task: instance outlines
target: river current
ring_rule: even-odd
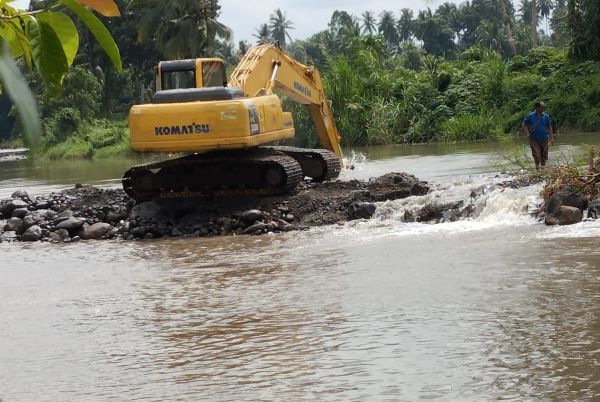
[[[539,187],[489,191],[477,201],[475,217],[463,221],[433,225],[402,222],[403,213],[431,200],[444,201],[468,199],[471,192],[497,181],[496,151],[482,144],[468,146],[391,147],[356,151],[350,154],[357,170],[344,172],[343,179],[366,178],[392,171],[406,171],[431,182],[434,190],[427,196],[379,204],[375,219],[302,232],[256,237],[232,237],[131,242],[109,241],[63,245],[31,244],[0,244],[0,398],[4,402],[31,401],[149,401],[316,400],[363,401],[600,400],[600,262],[600,223],[586,222],[571,227],[547,228],[528,214],[538,201]],[[132,161],[77,162],[52,165],[40,162],[0,161],[0,199],[20,187],[35,195],[79,182],[117,186],[119,173]],[[596,137],[568,138],[553,154],[557,158],[576,151],[580,142],[593,143]]]

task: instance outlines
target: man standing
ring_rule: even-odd
[[[553,142],[553,130],[550,117],[544,111],[544,103],[538,100],[535,104],[535,110],[524,118],[522,127],[524,135],[528,137],[537,170],[546,165],[548,158],[549,145]]]

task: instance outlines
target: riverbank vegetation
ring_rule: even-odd
[[[595,0],[523,0],[516,8],[510,0],[471,0],[458,5],[450,3],[417,12],[407,9],[375,13],[367,11],[358,16],[342,11],[334,12],[327,28],[304,40],[293,40],[293,17],[280,9],[265,17],[266,23],[256,28],[256,41],[277,41],[299,61],[315,65],[322,71],[326,87],[345,146],[448,141],[496,140],[516,132],[524,114],[529,112],[535,99],[543,99],[559,130],[600,131],[600,8]],[[128,152],[127,111],[132,104],[149,101],[153,91],[153,67],[159,59],[210,56],[222,57],[232,68],[251,45],[248,41],[232,42],[234,32],[219,22],[220,6],[217,0],[190,0],[175,2],[117,0],[122,17],[102,19],[120,49],[123,69],[119,72],[82,23],[78,25],[80,40],[79,51],[58,95],[49,92],[37,73],[28,74],[28,80],[36,95],[42,120],[42,150],[51,158],[85,158]],[[284,106],[294,112],[298,145],[316,145],[316,137],[308,114],[303,107],[286,101]],[[0,127],[11,125],[11,141],[20,141],[23,133],[5,97],[0,100]],[[31,11],[47,8],[52,1],[31,1]]]

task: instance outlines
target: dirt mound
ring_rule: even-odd
[[[32,198],[23,191],[16,191],[10,199],[0,201],[0,241],[34,241],[69,242],[84,239],[113,238],[117,237],[129,240],[184,236],[193,237],[238,234],[260,234],[270,232],[289,231],[346,222],[351,220],[372,218],[376,210],[375,202],[397,199],[426,194],[429,190],[427,184],[410,175],[402,173],[392,173],[367,181],[340,181],[324,183],[302,182],[295,191],[284,196],[260,198],[244,198],[190,199],[182,200],[160,199],[136,205],[122,190],[79,186],[43,197]]]

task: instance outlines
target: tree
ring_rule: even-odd
[[[501,16],[505,34],[507,39],[509,51],[509,56],[513,57],[517,54],[516,49],[515,41],[512,30],[511,25],[511,19],[508,14],[506,10],[506,5],[504,0],[494,0],[498,3],[498,7]]]
[[[400,41],[404,42],[410,40],[414,34],[414,12],[410,9],[405,8],[401,10],[400,17],[397,22],[398,26],[398,30]]]
[[[600,3],[596,0],[568,0],[568,24],[572,39],[570,53],[573,58],[580,60],[600,60]]]
[[[538,17],[537,4],[537,0],[529,0],[531,1],[530,6],[531,4],[531,27],[532,43],[532,47],[536,47],[537,45],[537,37]]]
[[[383,37],[388,47],[390,54],[393,54],[397,52],[400,40],[395,18],[391,11],[383,11],[380,16],[378,31]]]
[[[537,0],[538,4],[539,14],[543,19],[546,19],[546,34],[549,34],[548,24],[548,20],[555,6],[554,1],[552,0]]]
[[[364,34],[373,35],[377,30],[377,24],[375,16],[373,12],[369,11],[365,11],[362,15],[362,31]]]
[[[294,25],[292,21],[287,18],[286,13],[282,12],[281,9],[277,9],[270,17],[269,28],[270,35],[274,41],[278,42],[282,48],[285,48],[287,43],[286,39],[292,40],[289,31],[294,29]]]
[[[51,96],[58,95],[64,79],[78,52],[79,44],[79,34],[71,16],[63,11],[68,11],[86,26],[107,54],[117,70],[121,70],[122,64],[119,51],[110,33],[101,21],[83,4],[88,5],[105,16],[116,16],[120,15],[117,5],[111,0],[60,0],[54,3],[43,2],[35,5],[44,7],[28,11],[12,8],[6,1],[2,2],[0,25],[0,79],[1,89],[7,93],[15,106],[25,133],[30,143],[35,144],[40,136],[41,128],[37,107],[32,94],[13,58],[21,58],[26,66],[38,73]]]
[[[228,40],[232,37],[231,30],[217,20],[220,9],[217,0],[179,0],[166,2],[161,0],[132,0],[140,7],[145,7],[149,10],[140,18],[138,25],[139,37],[141,41],[152,41],[164,58],[190,58],[197,57],[211,45],[216,38]]]
[[[272,41],[271,35],[268,24],[262,24],[258,29],[257,27],[256,32],[253,36],[258,40],[258,43],[268,43]]]

